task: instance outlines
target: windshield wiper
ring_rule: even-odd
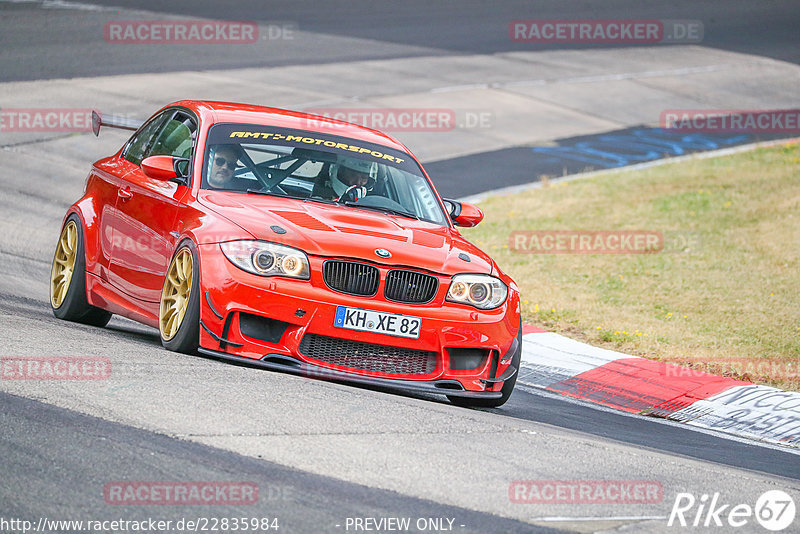
[[[398,210],[390,208],[374,206],[359,204],[355,202],[345,202],[344,204],[347,206],[351,206],[359,208],[366,209],[383,212],[383,213],[388,214],[396,215],[413,219],[419,220],[419,217],[412,213],[401,210]]]
[[[246,193],[278,197],[281,198],[287,198],[292,199],[301,200],[305,202],[309,201],[322,203],[330,205],[339,205],[339,203],[333,200],[329,200],[322,197],[317,196],[311,197],[303,197],[284,194],[268,191],[253,189],[248,189]]]
[[[257,194],[261,195],[277,197],[282,198],[289,198],[291,199],[306,200],[302,197],[300,197],[283,194],[270,191],[261,190],[255,189],[247,189],[247,194]]]
[[[246,192],[250,194],[257,194],[271,196],[276,196],[283,197],[286,195],[283,195],[269,191],[267,191],[259,189],[247,189]]]
[[[336,201],[328,199],[318,196],[311,196],[313,197],[309,197],[303,198],[304,203],[305,202],[315,202],[327,204],[332,205],[336,205],[340,204]]]

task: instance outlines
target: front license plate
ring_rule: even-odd
[[[334,323],[335,327],[372,332],[415,339],[419,337],[422,318],[342,306],[337,306]]]

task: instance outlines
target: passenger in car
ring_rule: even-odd
[[[211,188],[233,190],[245,190],[249,187],[252,187],[252,181],[248,180],[240,179],[234,176],[238,161],[241,156],[241,149],[239,145],[233,144],[221,144],[211,147],[211,160],[209,168],[207,181]]]

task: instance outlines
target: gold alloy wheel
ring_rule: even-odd
[[[69,289],[74,270],[77,255],[78,235],[77,224],[71,219],[64,227],[60,236],[56,252],[54,256],[51,272],[51,280],[50,289],[51,305],[56,309],[62,305]]]
[[[193,275],[193,259],[191,251],[187,248],[182,248],[173,260],[168,270],[161,296],[159,318],[159,326],[162,338],[167,341],[172,339],[177,333],[181,325],[187,309],[191,291]]]

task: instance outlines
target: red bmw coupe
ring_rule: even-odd
[[[441,198],[417,159],[400,142],[378,131],[322,117],[278,109],[220,102],[182,101],[166,106],[139,127],[95,116],[95,134],[103,124],[137,130],[116,154],[95,162],[88,177],[84,196],[68,209],[51,269],[51,303],[55,317],[103,327],[114,313],[158,328],[164,348],[181,352],[202,354],[310,376],[445,395],[458,406],[498,407],[507,401],[513,390],[521,357],[520,299],[516,285],[489,256],[463,238],[455,226],[476,226],[484,216],[474,205]]]

